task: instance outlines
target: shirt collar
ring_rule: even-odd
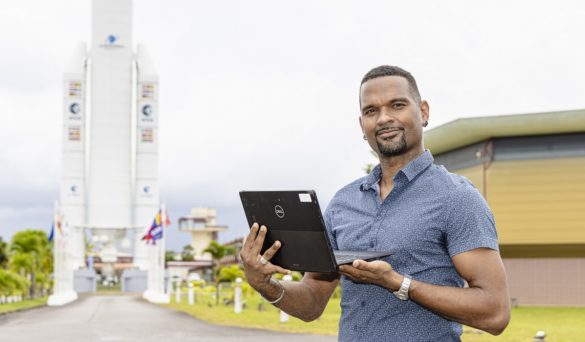
[[[407,164],[406,166],[402,168],[396,176],[400,173],[403,173],[410,183],[416,176],[425,170],[429,166],[435,161],[432,155],[429,150],[425,150],[425,152]],[[378,183],[381,177],[382,172],[381,170],[380,163],[374,167],[374,169],[364,179],[360,186],[361,191],[365,191],[370,190],[374,185]]]
[[[363,181],[360,186],[361,191],[367,191],[371,189],[374,185],[378,183],[381,177],[381,169],[380,164],[377,164],[372,170],[363,180]]]
[[[408,164],[401,170],[408,179],[409,182],[413,180],[416,176],[426,169],[433,163],[434,159],[432,155],[429,150],[424,150],[426,151]]]

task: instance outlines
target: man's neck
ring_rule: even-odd
[[[401,170],[405,166],[412,161],[424,153],[424,149],[421,145],[419,148],[414,148],[401,155],[389,157],[382,156],[380,159],[380,164],[382,175],[380,181],[380,185],[385,187],[388,186],[393,187],[393,179],[397,172]]]

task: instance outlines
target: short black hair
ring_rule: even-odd
[[[373,79],[381,77],[390,76],[397,76],[405,78],[408,81],[411,94],[414,98],[417,103],[421,103],[421,97],[417,85],[415,78],[413,77],[411,73],[397,66],[382,65],[372,69],[366,73],[361,82],[360,87],[366,82]]]

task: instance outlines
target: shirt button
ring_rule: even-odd
[[[370,244],[370,248],[374,248],[375,245],[374,242],[371,242]]]
[[[361,307],[365,307],[366,304],[365,301],[362,301],[361,303]]]

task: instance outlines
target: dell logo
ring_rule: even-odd
[[[275,213],[277,217],[282,218],[286,215],[285,214],[284,210],[280,205],[276,205],[275,208]]]

